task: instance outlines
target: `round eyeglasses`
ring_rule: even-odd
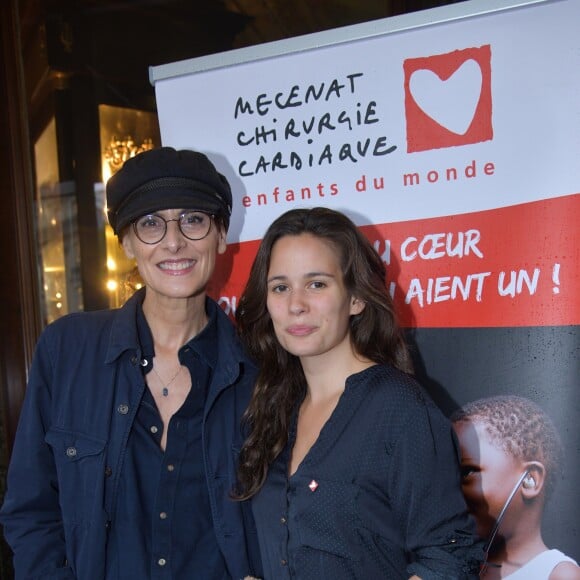
[[[149,214],[141,217],[132,223],[135,234],[140,241],[146,244],[155,244],[161,241],[165,236],[167,232],[168,223],[175,221],[182,235],[189,240],[196,241],[205,238],[209,233],[215,216],[201,211],[196,210],[183,212],[178,218],[170,219],[166,219],[157,214]]]

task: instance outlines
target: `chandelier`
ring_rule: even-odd
[[[104,158],[109,170],[111,176],[129,159],[140,153],[154,148],[153,140],[150,138],[145,138],[139,146],[132,137],[128,136],[120,139],[114,135],[104,152]]]

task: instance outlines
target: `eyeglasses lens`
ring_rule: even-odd
[[[210,230],[213,216],[200,211],[188,211],[180,215],[179,218],[167,220],[156,214],[145,215],[137,220],[133,223],[135,233],[140,240],[147,244],[152,244],[160,242],[165,236],[167,231],[168,223],[174,221],[178,222],[178,226],[182,235],[191,240],[199,240],[205,238],[208,234]]]

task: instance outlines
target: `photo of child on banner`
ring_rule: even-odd
[[[487,564],[481,574],[483,578],[501,578],[513,580],[535,580],[580,579],[580,569],[574,560],[555,548],[550,549],[544,542],[541,528],[545,505],[554,492],[562,473],[564,454],[559,434],[553,422],[543,409],[528,398],[514,395],[501,395],[478,399],[467,404],[457,411],[451,417],[461,447],[462,485],[465,498],[472,513],[476,518],[479,534],[486,539]]]

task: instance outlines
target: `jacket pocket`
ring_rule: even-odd
[[[64,568],[60,568],[51,572],[47,572],[35,577],[30,580],[77,580],[71,568],[69,566]]]
[[[60,503],[64,519],[71,521],[86,521],[93,511],[96,502],[102,506],[102,488],[103,484],[106,441],[79,432],[57,429],[52,429],[45,435],[45,441],[52,449],[57,472]]]

